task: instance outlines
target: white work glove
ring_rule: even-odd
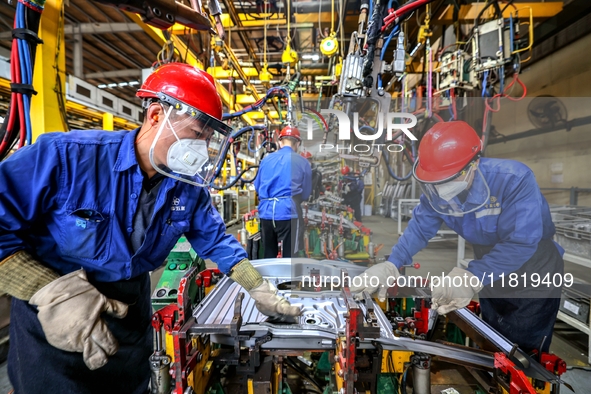
[[[439,283],[435,283],[432,289],[432,309],[436,309],[439,314],[443,315],[455,310],[462,308],[468,305],[472,299],[483,287],[478,278],[470,272],[461,268],[456,267]],[[455,283],[461,286],[454,286],[454,279],[459,277],[462,279],[455,279]]]
[[[248,259],[244,259],[233,267],[229,277],[246,289],[255,301],[255,305],[260,312],[265,315],[274,318],[280,318],[284,316],[288,316],[293,317],[301,315],[301,310],[298,306],[293,306],[283,297],[277,295],[277,289],[267,280],[262,278],[260,274],[252,265]]]
[[[35,293],[28,303],[38,307],[38,317],[48,342],[53,346],[62,350],[72,352],[82,352],[85,364],[92,370],[98,369],[106,364],[110,355],[114,355],[118,349],[118,343],[101,317],[101,313],[105,312],[117,318],[122,318],[126,316],[129,307],[120,301],[109,299],[102,294],[91,284],[87,280],[85,271],[81,269],[59,278],[51,282]]]
[[[379,263],[369,268],[362,274],[352,279],[351,282],[350,290],[357,300],[362,300],[363,298],[362,292],[365,291],[370,295],[372,295],[378,291],[378,300],[381,302],[385,301],[387,293],[390,286],[394,286],[398,277],[400,276],[398,269],[393,263],[388,261]]]
[[[295,317],[301,315],[301,310],[298,306],[293,306],[283,297],[277,295],[277,290],[274,285],[270,283],[266,278],[261,285],[249,291],[250,296],[256,301],[255,304],[260,313],[273,318],[280,318],[284,316]]]

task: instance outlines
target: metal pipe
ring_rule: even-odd
[[[556,131],[565,130],[570,131],[572,128],[586,125],[591,124],[591,116],[586,116],[588,117],[579,118],[564,122],[558,124],[554,126],[532,129],[526,131],[513,134],[506,136],[498,137],[493,139],[489,139],[488,145],[496,144],[539,135]]]
[[[411,361],[413,369],[413,394],[430,394],[431,392],[430,372],[431,358],[428,354],[417,353],[411,357]]]

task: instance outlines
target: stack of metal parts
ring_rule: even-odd
[[[566,252],[584,258],[591,259],[591,207],[569,206],[553,206],[551,209],[552,218],[556,228],[555,240],[564,248]]]

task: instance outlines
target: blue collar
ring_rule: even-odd
[[[131,131],[125,135],[121,143],[116,161],[113,168],[114,171],[120,171],[118,172],[126,171],[134,165],[138,165],[135,148],[135,140],[140,128]]]

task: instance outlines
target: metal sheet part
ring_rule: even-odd
[[[241,307],[242,324],[239,328],[240,333],[251,333],[241,337],[240,346],[254,347],[256,340],[271,334],[271,340],[262,344],[260,349],[287,350],[321,350],[334,349],[338,338],[345,335],[347,307],[340,291],[326,291],[316,292],[291,290],[304,276],[310,275],[313,269],[316,275],[340,277],[344,269],[352,277],[360,274],[367,268],[353,264],[328,260],[322,261],[307,259],[266,259],[252,262],[256,269],[279,289],[278,293],[288,299],[292,305],[301,306],[303,314],[291,324],[271,322],[257,310],[254,301],[242,287],[225,276],[215,288],[193,311],[193,316],[202,333],[210,327],[229,327],[234,317],[235,301],[240,293],[244,294]],[[377,307],[374,311],[380,330],[380,338],[359,341],[359,348],[373,348],[378,342],[387,350],[402,350],[426,353],[454,360],[464,364],[494,369],[494,354],[466,347],[454,346],[422,340],[394,336],[391,324],[381,309]],[[503,337],[467,310],[463,309],[457,313],[504,351],[511,348],[510,343]],[[528,357],[518,353],[521,367],[531,376],[548,381],[556,381],[556,378]],[[234,346],[236,340],[227,329],[212,329],[209,333],[213,342]],[[364,302],[358,302],[363,314],[367,312]]]
[[[295,323],[287,324],[269,322],[268,318],[257,310],[254,300],[236,283],[225,276],[210,294],[194,311],[196,324],[213,326],[230,325],[234,316],[234,304],[239,292],[244,292],[244,298],[242,302],[242,315],[243,323],[240,329],[241,332],[253,331],[254,335],[250,340],[244,341],[243,346],[251,346],[256,339],[271,332],[273,340],[262,345],[262,349],[269,348],[280,350],[308,349],[309,350],[334,348],[336,339],[345,332],[347,308],[345,302],[340,296],[340,291],[308,292],[295,292],[280,289],[278,293],[289,300],[291,304],[301,307],[302,313]],[[391,339],[395,339],[389,322],[381,310],[375,310],[382,337]],[[224,333],[212,333],[213,342],[234,345],[234,338]],[[275,279],[271,279],[276,287],[282,283]],[[364,304],[360,306],[365,313]]]

